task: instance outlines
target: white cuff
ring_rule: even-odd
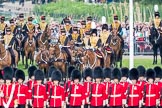
[[[125,105],[126,103],[126,99],[122,99],[122,104]]]
[[[62,106],[64,106],[64,101],[62,101]]]

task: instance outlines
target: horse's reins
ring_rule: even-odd
[[[6,58],[7,54],[7,50],[6,50],[0,54],[6,53],[4,54],[6,55],[2,58],[0,58],[0,61],[4,60]]]
[[[42,56],[43,56],[41,52],[41,59],[44,63],[45,62],[46,65],[47,63],[48,62],[44,60]]]
[[[43,33],[40,38],[41,43],[44,45],[47,41],[46,39],[44,43],[42,40]]]
[[[61,56],[61,49],[59,47],[59,52],[60,52],[58,57],[56,58],[55,59],[56,62]]]

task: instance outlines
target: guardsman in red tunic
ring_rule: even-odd
[[[148,82],[144,85],[143,101],[143,105],[147,108],[156,108],[156,106],[158,102],[159,97],[159,93],[158,86],[154,84],[155,76],[155,71],[152,69],[148,69],[146,73],[146,77]]]
[[[66,107],[67,108],[69,108],[68,99],[68,95],[71,82],[72,84],[71,75],[72,71],[76,68],[75,67],[71,65],[71,66],[68,67],[68,78],[64,85],[64,88],[65,92],[64,90],[65,95]]]
[[[126,105],[126,91],[129,83],[127,81],[128,76],[129,72],[129,69],[127,67],[123,67],[122,69],[121,67],[121,73],[122,75],[120,83],[123,87],[124,95],[124,99],[123,101]]]
[[[110,68],[104,68],[103,72],[104,74],[104,79],[105,89],[106,87],[105,92],[105,100],[106,104],[105,105],[109,104],[108,103],[109,91],[109,90],[111,83],[111,73],[112,69]],[[105,108],[108,106],[104,106]]]
[[[142,92],[144,88],[144,86],[145,82],[146,84],[145,78],[145,74],[146,70],[144,66],[141,65],[137,67],[137,69],[139,72],[139,78],[137,84],[138,85],[142,88]]]
[[[161,107],[162,106],[162,102],[161,98],[162,94],[162,82],[160,81],[162,77],[162,71],[161,67],[158,66],[154,67],[154,70],[156,74],[154,83],[156,83],[154,84],[158,86],[160,98],[157,102],[160,102],[158,103],[157,103],[159,107],[160,106]]]
[[[52,80],[53,84],[52,85],[48,90],[49,94],[50,93],[48,97],[49,98],[49,102],[50,102],[48,106],[51,108],[60,108],[64,106],[65,96],[64,91],[64,87],[63,87],[59,84],[62,78],[62,75],[60,71],[57,70],[53,72],[52,75]]]
[[[90,104],[90,94],[92,90],[92,69],[90,68],[86,68],[83,73],[84,83],[83,82],[85,96],[85,103],[84,108],[88,108],[88,107]]]
[[[45,85],[42,84],[42,83],[44,80],[44,72],[40,70],[35,70],[34,73],[35,78],[36,82],[36,83],[32,89],[32,98],[31,96],[32,100],[32,105],[30,105],[34,108],[41,108],[46,107],[46,99],[47,101],[46,89]]]
[[[101,107],[105,106],[105,84],[101,82],[101,81],[103,77],[103,72],[102,68],[98,66],[99,67],[95,67],[93,71],[93,75],[95,76],[93,76],[95,81],[92,85],[91,99],[90,104],[91,104],[91,108],[103,108]]]
[[[3,96],[4,84],[3,71],[0,70],[0,108],[3,108]]]
[[[29,80],[27,81],[28,91],[29,95],[28,96],[28,107],[30,108],[30,102],[32,98],[29,97],[32,97],[32,89],[35,83],[36,83],[34,79],[34,71],[38,68],[35,66],[30,66],[28,69]]]
[[[50,66],[48,70],[48,80],[45,85],[46,85],[47,96],[48,94],[49,96],[49,91],[48,90],[52,85],[52,81],[51,76],[53,72],[57,70],[54,66]]]
[[[25,79],[25,75],[24,71],[20,70],[17,70],[16,73],[16,79],[17,83],[15,88],[14,97],[14,101],[15,107],[20,108],[25,108],[27,104],[28,93],[28,89],[27,85],[23,84],[23,83]]]
[[[84,102],[85,97],[84,92],[84,88],[82,84],[80,84],[81,76],[81,72],[79,70],[75,69],[73,70],[71,75],[73,83],[70,84],[68,96],[69,107],[72,108],[81,108],[81,106],[85,104],[85,100]]]
[[[112,71],[112,75],[111,80],[112,78],[113,82],[110,86],[109,91],[110,89],[109,94],[108,102],[109,101],[108,107],[109,106],[113,108],[122,108],[124,97],[124,92],[123,87],[119,82],[121,79],[121,72],[118,68],[114,68]]]
[[[142,92],[141,87],[137,85],[138,77],[139,77],[139,73],[137,69],[136,68],[132,68],[129,73],[129,78],[131,81],[132,82],[128,85],[126,97],[126,105],[125,106],[129,108],[137,108],[141,107],[142,97]]]
[[[5,81],[3,94],[4,98],[3,96],[3,104],[4,108],[13,108],[14,106],[14,98],[15,86],[14,82],[12,85],[13,70],[11,67],[6,67],[3,69],[4,75],[4,79]]]

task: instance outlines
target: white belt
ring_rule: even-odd
[[[81,97],[81,94],[71,94],[72,97]]]
[[[61,98],[61,96],[51,96],[51,98]]]
[[[43,98],[43,96],[34,96],[34,98]]]
[[[135,95],[129,95],[129,97],[139,97],[139,95],[137,94]]]
[[[101,94],[92,94],[93,97],[101,97],[103,95]]]
[[[112,95],[109,97],[120,97],[122,95],[120,94],[116,95]]]
[[[25,94],[17,94],[17,96],[25,96]]]
[[[146,95],[146,97],[154,97],[156,95],[154,94],[148,94],[150,95]]]

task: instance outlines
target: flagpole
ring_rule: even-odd
[[[129,40],[130,38],[129,45],[130,45],[129,52],[129,67],[130,69],[134,67],[134,42],[133,29],[133,0],[129,0],[129,19],[130,31],[130,35]]]

